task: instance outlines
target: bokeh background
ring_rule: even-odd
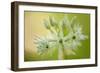
[[[75,50],[76,55],[69,55],[65,57],[66,60],[70,59],[74,60],[72,59],[83,59],[90,58],[90,14],[86,14],[74,13],[67,13],[51,12],[39,12],[29,11],[25,11],[24,13],[25,27],[23,28],[25,28],[24,32],[25,30],[24,34],[25,32],[24,38],[25,36],[24,49],[25,49],[24,52],[24,61],[34,61],[49,60],[57,60],[58,53],[58,49],[55,49],[50,52],[45,53],[44,55],[40,56],[37,54],[37,49],[35,43],[34,45],[34,40],[36,37],[35,35],[41,36],[45,36],[50,32],[44,27],[43,23],[44,19],[48,19],[49,16],[54,17],[58,22],[62,20],[60,19],[63,19],[64,16],[68,16],[69,21],[70,19],[71,21],[72,17],[77,16],[77,21],[75,22],[79,22],[83,29],[82,29],[84,34],[88,36],[88,40],[87,38],[86,40],[81,42],[82,43],[82,47],[81,45],[77,50]],[[51,54],[52,52],[52,56]]]

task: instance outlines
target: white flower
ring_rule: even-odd
[[[57,41],[54,40],[52,36],[48,35],[50,36],[43,37],[39,38],[41,37],[36,37],[38,38],[34,39],[34,43],[35,43],[38,49],[38,54],[42,55],[43,54],[47,52],[49,50],[56,47],[58,45],[54,43]]]
[[[74,21],[76,21],[76,17],[77,16],[73,17],[71,21],[67,20],[69,19],[65,17],[64,18],[62,21],[58,22],[53,18],[51,18],[49,17],[50,22],[45,21],[45,23],[44,23],[46,28],[50,31],[50,34],[45,37],[45,36],[41,38],[37,39],[37,47],[39,51],[39,53],[42,53],[48,50],[48,49],[52,49],[57,48],[61,51],[62,50],[62,52],[59,53],[62,53],[63,52],[64,55],[67,55],[65,54],[70,55],[72,53],[74,56],[75,54],[75,52],[73,52],[73,49],[76,49],[83,44],[81,44],[82,41],[87,39],[88,38],[87,36],[83,34],[82,29],[82,27]],[[59,60],[60,58],[60,57],[64,56],[62,55],[63,56],[59,56]],[[66,51],[67,49],[67,53]]]

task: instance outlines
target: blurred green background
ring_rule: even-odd
[[[35,46],[35,45],[32,40],[33,40],[34,37],[35,39],[34,35],[31,34],[35,34],[33,33],[38,34],[42,36],[45,36],[48,32],[44,27],[43,23],[41,22],[45,19],[48,19],[49,16],[54,17],[58,22],[62,20],[64,16],[68,16],[69,21],[73,18],[71,17],[77,16],[77,21],[75,22],[77,22],[82,26],[82,30],[84,34],[88,36],[88,39],[85,40],[80,43],[82,43],[82,47],[81,45],[77,50],[73,51],[77,54],[75,55],[69,55],[65,56],[66,61],[67,60],[72,59],[83,59],[90,58],[90,14],[86,14],[74,13],[68,13],[52,12],[37,12],[25,11],[24,16],[25,14],[24,18],[25,16],[25,44],[24,57],[24,61],[34,61],[49,60],[57,60],[58,54],[58,50],[57,48],[52,50],[48,51],[42,55],[38,55],[36,51],[38,49]]]

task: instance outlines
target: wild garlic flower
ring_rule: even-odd
[[[58,48],[58,59],[64,59],[64,56],[69,54],[68,51],[65,50],[73,51],[71,53],[75,55],[75,52],[74,54],[73,49],[76,49],[83,44],[81,44],[82,41],[87,39],[88,38],[87,36],[83,34],[82,29],[82,27],[77,23],[76,22],[76,18],[77,20],[76,16],[71,19],[71,20],[70,22],[67,16],[65,16],[60,22],[56,21],[54,17],[49,17],[49,18],[48,20],[44,20],[44,25],[46,28],[46,29],[50,31],[50,35],[47,34],[46,38],[45,36],[44,36],[38,39],[36,44],[37,44],[38,53],[42,53],[41,54],[45,52],[50,49]],[[62,53],[62,57],[61,55]],[[49,38],[50,37],[52,38]]]

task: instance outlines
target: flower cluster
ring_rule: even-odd
[[[76,19],[77,19],[75,15],[69,22],[69,20],[67,16],[65,16],[60,22],[56,21],[54,17],[49,17],[48,20],[44,20],[44,23],[43,23],[46,29],[49,30],[50,34],[48,35],[47,33],[47,36],[42,36],[44,37],[37,38],[36,43],[38,49],[38,53],[41,54],[45,52],[50,49],[58,48],[60,52],[62,49],[62,53],[59,52],[58,55],[62,55],[60,54],[64,53],[62,54],[67,55],[71,54],[75,55],[75,52],[74,54],[73,50],[78,48],[78,47],[82,45],[81,41],[82,41],[88,38],[87,36],[83,34],[82,29],[82,28],[79,23],[76,23]],[[64,58],[58,57],[58,59],[62,59]],[[70,52],[70,53],[68,52],[69,50]],[[66,51],[67,49],[67,53]]]

